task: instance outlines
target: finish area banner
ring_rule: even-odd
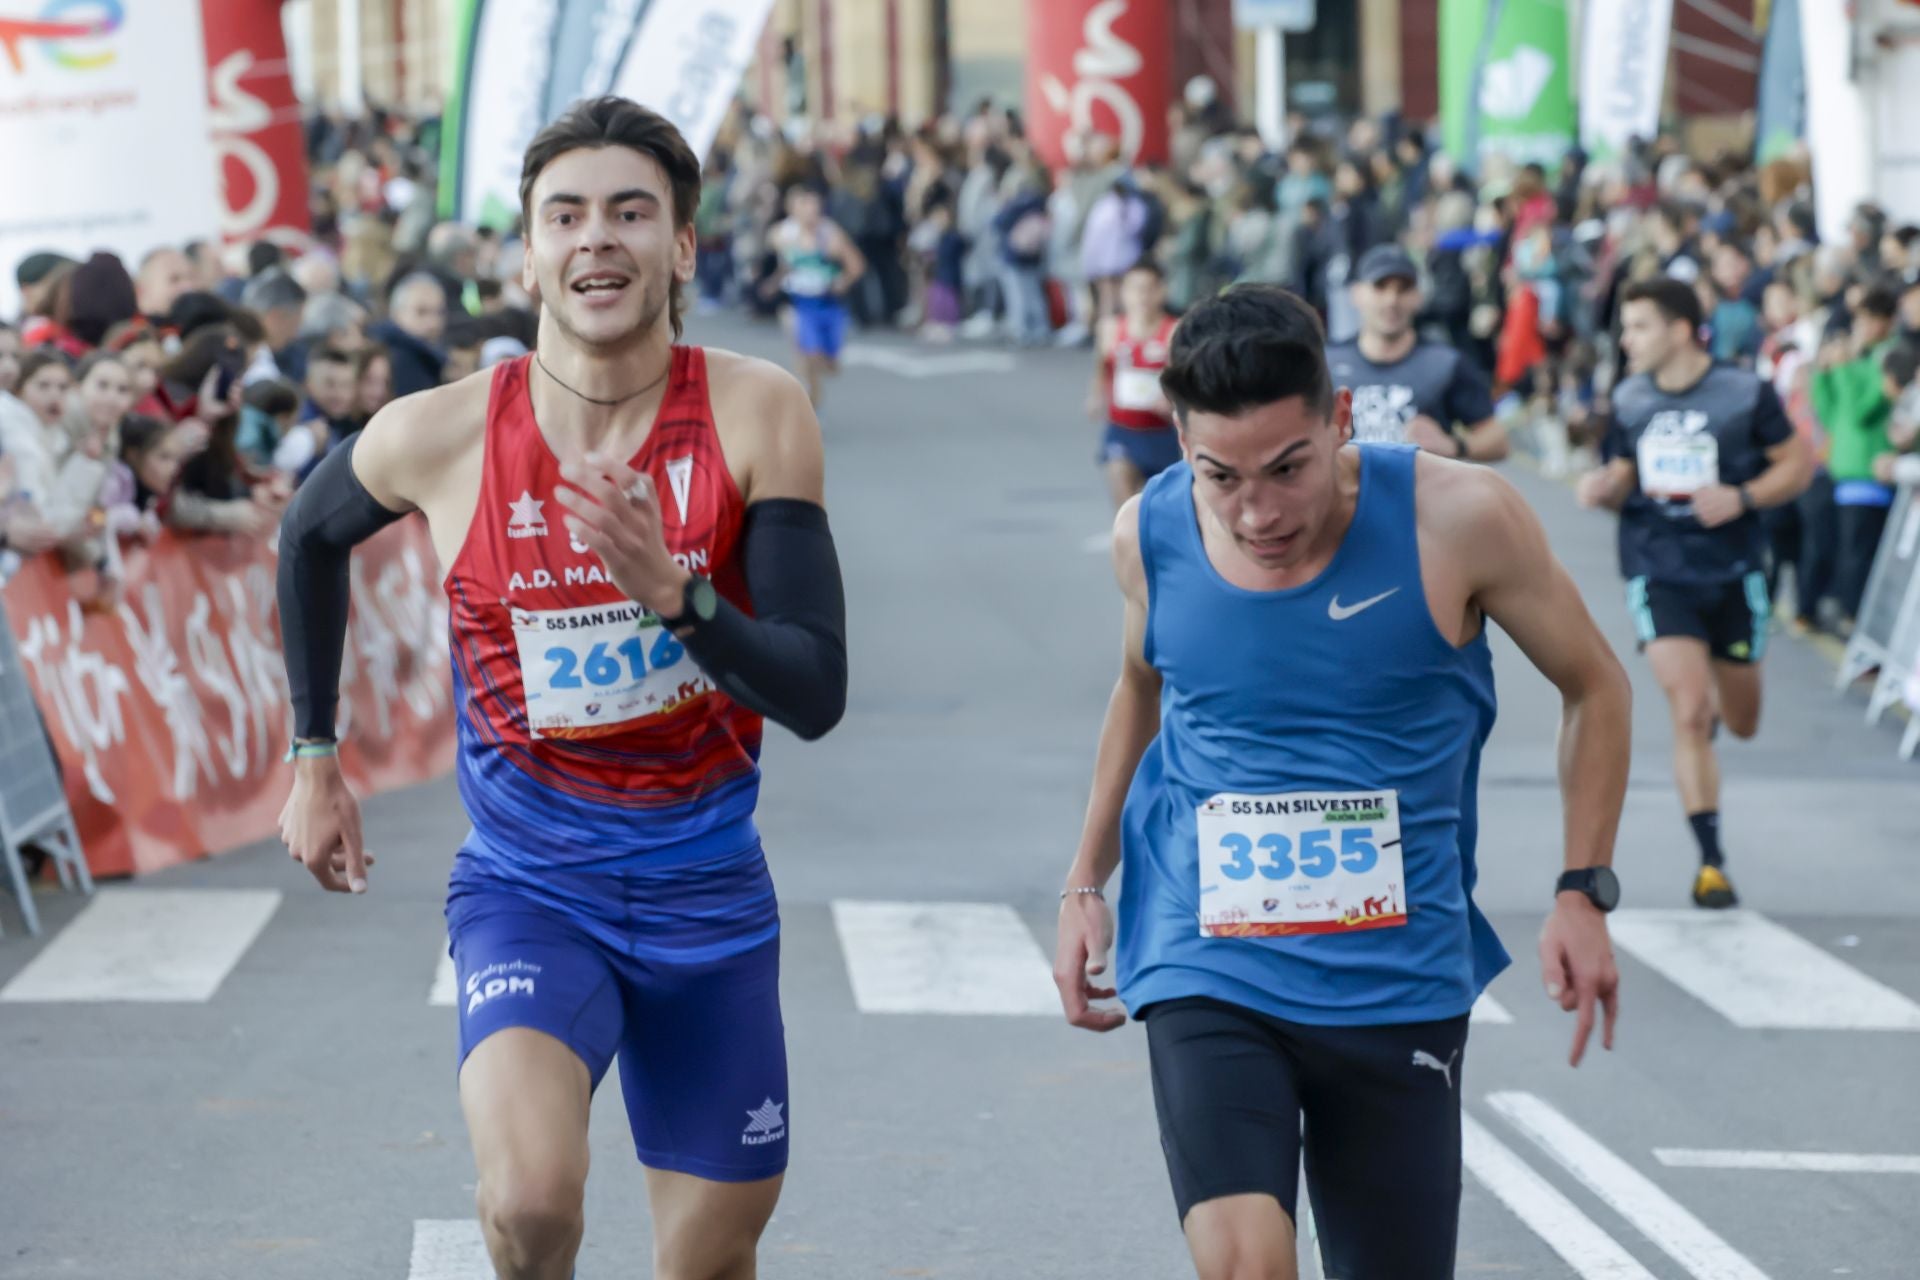
[[[253,240],[269,229],[310,229],[309,185],[301,107],[292,84],[280,11],[282,0],[201,0],[211,131],[221,197],[221,234],[228,240]]]
[[[448,105],[440,187],[442,217],[503,227],[519,213],[518,186],[524,151],[538,131],[577,100],[616,92],[664,114],[678,127],[695,154],[705,157],[752,55],[774,0],[461,0],[455,84]]]
[[[1122,163],[1165,163],[1168,153],[1167,116],[1173,93],[1172,76],[1173,25],[1172,6],[1164,0],[1029,0],[1026,108],[1029,135],[1043,163],[1057,169],[1066,163],[1064,139],[1070,134],[1102,134],[1116,141]]]
[[[0,316],[17,316],[16,265],[30,253],[52,249],[82,260],[95,249],[113,250],[135,269],[139,256],[156,245],[212,237],[220,226],[199,6],[154,4],[147,0],[108,0],[55,4],[0,0],[0,209]]]
[[[127,548],[125,592],[112,610],[83,606],[54,556],[44,554],[25,565],[0,592],[26,674],[54,742],[87,861],[96,876],[144,873],[271,836],[292,784],[292,766],[283,762],[292,717],[275,601],[275,555],[257,539],[163,536],[151,549]],[[367,794],[428,780],[451,769],[455,745],[445,599],[434,575],[436,560],[423,521],[407,520],[360,546],[351,560],[353,602],[338,712],[342,766],[357,794]]]
[[[0,317],[17,314],[14,267],[33,251],[54,250],[82,259],[99,248],[117,252],[132,271],[150,248],[219,236],[251,239],[270,227],[307,227],[306,172],[299,111],[288,76],[279,0],[204,0],[203,4],[149,0],[0,0],[0,152],[7,176],[0,184]]]

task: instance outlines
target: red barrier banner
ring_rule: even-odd
[[[27,563],[0,594],[64,770],[67,792],[90,867],[96,876],[144,873],[271,836],[292,783],[292,766],[283,762],[292,717],[275,600],[276,555],[260,541],[218,536],[176,538],[168,534],[150,548],[126,547],[126,590],[112,611],[81,605],[71,580],[51,555]],[[451,769],[455,743],[445,599],[437,579],[435,554],[422,521],[410,518],[358,548],[352,560],[352,610],[338,718],[344,772],[360,795],[425,781]]]
[[[1172,100],[1172,21],[1170,0],[1028,0],[1028,43],[1026,106],[1028,134],[1043,162],[1055,169],[1065,164],[1063,140],[1067,132],[1100,133],[1117,140],[1122,162],[1161,164],[1168,158],[1167,113]]]
[[[309,188],[301,109],[292,84],[278,0],[201,0],[211,132],[215,156],[220,168],[222,231],[228,240],[254,240],[269,228],[310,229]]]

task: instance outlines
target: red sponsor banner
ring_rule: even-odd
[[[271,836],[292,783],[292,766],[284,763],[291,713],[275,599],[276,555],[257,540],[212,536],[179,539],[168,535],[147,550],[128,546],[126,590],[112,611],[81,606],[69,578],[51,555],[30,561],[0,592],[28,674],[61,759],[67,791],[90,867],[96,875],[138,874]],[[424,781],[451,769],[455,742],[444,595],[435,576],[436,559],[423,522],[413,518],[385,531],[355,551],[351,570],[354,603],[342,676],[338,720],[345,774],[361,795]]]
[[[222,232],[228,240],[253,240],[270,228],[309,229],[309,189],[301,111],[291,80],[278,0],[201,0],[212,136],[222,184]]]
[[[1170,0],[1027,0],[1029,39],[1026,105],[1028,134],[1043,161],[1056,169],[1065,163],[1063,140],[1068,132],[1103,133],[1119,142],[1120,158],[1127,163],[1164,164],[1168,155],[1167,112],[1172,100],[1172,21]]]

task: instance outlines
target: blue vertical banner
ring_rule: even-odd
[[[1806,75],[1799,0],[1773,0],[1763,46],[1762,64],[1758,83],[1755,146],[1756,163],[1765,164],[1791,150],[1805,134],[1807,115]]]

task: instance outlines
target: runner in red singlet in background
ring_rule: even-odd
[[[1159,373],[1165,365],[1176,319],[1165,312],[1166,287],[1161,271],[1145,259],[1122,276],[1120,315],[1102,320],[1097,331],[1095,374],[1088,402],[1089,417],[1106,424],[1098,459],[1103,465],[1116,509],[1142,490],[1147,480],[1182,459],[1179,440],[1170,405],[1160,388]]]

